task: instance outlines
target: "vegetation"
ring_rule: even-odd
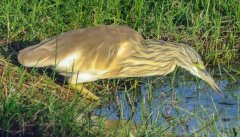
[[[59,77],[55,72],[47,69],[26,69],[19,65],[17,61],[17,52],[21,49],[28,46],[70,30],[106,24],[126,25],[138,31],[146,38],[153,38],[189,44],[195,48],[202,56],[207,65],[218,66],[220,74],[226,72],[234,79],[233,73],[239,76],[240,72],[239,65],[236,65],[236,60],[240,59],[240,2],[236,0],[204,0],[200,1],[190,0],[165,0],[160,1],[152,0],[132,0],[127,1],[121,0],[84,0],[80,1],[72,0],[67,1],[57,0],[34,0],[30,1],[24,0],[1,0],[0,5],[0,78],[0,135],[3,136],[69,136],[104,136],[106,130],[102,126],[102,120],[92,120],[87,117],[77,121],[79,114],[91,112],[92,108],[87,105],[87,109],[80,95],[68,88],[65,84],[64,78]],[[110,103],[114,96],[108,97],[111,93],[106,91],[112,91],[121,89],[130,90],[134,95],[136,90],[135,85],[142,81],[139,79],[129,79],[125,80],[106,80],[90,83],[87,85],[94,90],[104,93],[103,97]],[[218,129],[216,122],[218,115],[207,114],[208,120],[200,119],[200,112],[196,111],[191,117],[195,116],[202,129],[192,135],[198,136],[207,135],[205,136],[239,135],[239,129],[233,128],[227,132]],[[171,135],[176,136],[179,134],[172,134],[171,130],[177,126],[174,123],[181,123],[180,117],[175,117],[172,122],[167,126],[154,124],[150,129],[146,126],[147,120],[143,121],[138,129],[138,136],[144,136]],[[153,82],[147,82],[147,85],[152,93],[155,86]],[[177,72],[166,79],[174,81]],[[159,78],[154,78],[155,83],[161,81]],[[171,93],[174,94],[174,99],[179,100],[180,97],[176,97],[175,93]],[[236,99],[240,99],[239,95],[233,94]],[[121,136],[121,127],[117,133]],[[201,112],[205,112],[203,107]],[[133,100],[137,99],[136,95]]]

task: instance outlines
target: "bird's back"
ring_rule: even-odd
[[[78,30],[74,30],[69,32],[64,33],[59,36],[45,41],[37,45],[26,48],[20,51],[18,58],[19,62],[25,66],[30,67],[37,67],[56,66],[57,70],[61,72],[68,72],[72,71],[76,72],[83,71],[91,69],[103,70],[110,69],[120,60],[130,55],[135,52],[134,48],[142,46],[143,40],[140,34],[136,31],[130,28],[121,26],[98,26],[100,27],[95,27]]]

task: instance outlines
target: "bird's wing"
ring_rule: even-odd
[[[74,71],[82,71],[92,69],[105,70],[114,65],[118,61],[125,58],[133,53],[136,47],[142,46],[143,39],[140,34],[136,31],[127,27],[117,26],[101,26],[79,30],[76,30],[65,33],[55,38],[46,41],[37,45],[21,50],[18,57],[20,63],[31,68],[32,66],[39,67],[52,66],[60,63],[59,68],[60,71],[66,71],[64,67],[66,67],[64,63],[74,61]]]

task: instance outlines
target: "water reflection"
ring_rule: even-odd
[[[183,133],[192,133],[201,129],[208,124],[216,124],[215,126],[221,130],[239,127],[240,125],[240,81],[231,81],[223,79],[216,80],[223,93],[223,96],[221,96],[212,90],[205,82],[201,81],[197,82],[194,80],[187,80],[186,79],[184,83],[185,76],[179,76],[176,78],[180,80],[174,82],[174,91],[172,88],[170,83],[162,84],[152,90],[152,86],[151,79],[147,78],[143,79],[146,84],[142,85],[140,91],[138,91],[140,95],[136,98],[131,100],[134,105],[132,106],[127,99],[127,96],[133,97],[132,93],[121,91],[118,95],[119,99],[118,104],[113,101],[102,107],[94,110],[94,114],[97,115],[107,117],[107,119],[118,119],[121,117],[126,120],[132,116],[132,119],[137,123],[142,123],[147,121],[148,125],[160,126],[163,130],[169,127],[175,132]],[[120,112],[118,107],[122,108]]]

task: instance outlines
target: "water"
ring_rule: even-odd
[[[120,91],[118,95],[118,103],[114,101],[108,103],[102,107],[94,110],[93,114],[105,117],[108,119],[118,119],[121,117],[126,120],[132,116],[132,119],[137,123],[147,122],[148,124],[156,127],[160,127],[164,130],[170,127],[174,127],[172,130],[179,133],[193,133],[203,128],[209,124],[214,123],[216,127],[222,130],[236,128],[240,126],[240,80],[225,79],[221,78],[216,80],[216,81],[223,93],[223,97],[215,92],[204,82],[200,80],[196,80],[193,76],[186,76],[177,76],[173,85],[174,89],[173,91],[170,82],[163,84],[159,81],[156,83],[160,83],[156,88],[152,88],[153,84],[154,78],[145,78],[141,80],[146,84],[142,84],[139,90],[137,91],[139,95],[133,100],[134,94],[131,92]],[[133,105],[126,99],[130,97]],[[165,77],[165,81],[171,81],[171,80]],[[120,105],[122,109],[118,109]]]

